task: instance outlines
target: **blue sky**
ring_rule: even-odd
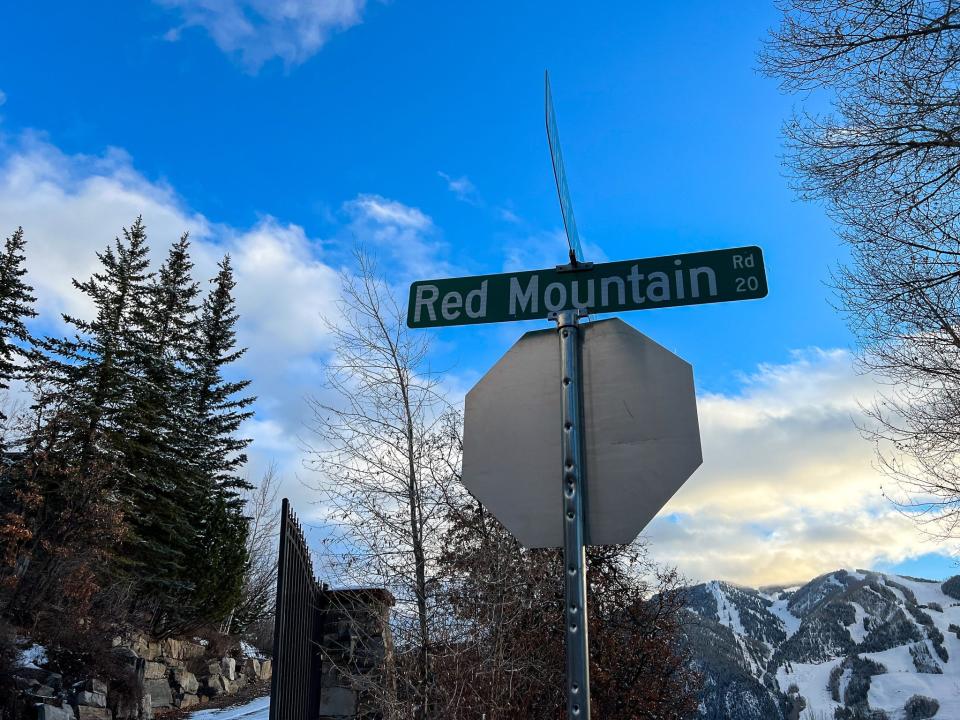
[[[253,472],[273,458],[286,470],[291,494],[310,499],[298,483],[303,394],[316,385],[326,348],[318,317],[336,298],[334,277],[354,240],[373,246],[398,283],[439,273],[470,274],[549,266],[564,261],[564,244],[543,125],[542,74],[549,67],[578,225],[592,259],[620,259],[755,244],[765,252],[771,294],[763,301],[632,314],[625,319],[695,365],[707,450],[716,446],[714,471],[709,461],[650,532],[654,551],[695,577],[708,571],[693,560],[703,542],[724,545],[705,525],[720,524],[736,563],[718,566],[732,578],[747,581],[832,569],[829,563],[921,567],[940,575],[952,573],[948,544],[931,549],[913,528],[887,515],[868,448],[851,426],[857,401],[872,396],[868,381],[850,371],[850,335],[829,302],[828,275],[844,254],[821,207],[796,201],[781,167],[780,124],[800,98],[784,96],[755,70],[759,42],[778,17],[770,2],[608,3],[432,3],[411,1],[290,0],[285,18],[267,0],[142,0],[123,3],[18,3],[4,9],[0,72],[0,233],[22,223],[36,255],[32,261],[47,325],[74,300],[57,290],[64,274],[81,273],[86,258],[141,211],[161,246],[181,229],[193,230],[201,270],[227,249],[238,257],[251,373],[259,396]],[[747,495],[775,498],[778,483],[790,484],[781,506],[800,508],[782,517],[766,506],[743,524],[716,499],[742,478],[732,463],[725,475],[724,452],[742,453],[748,415],[753,423],[813,423],[814,457],[784,468],[782,451],[758,449]],[[811,473],[849,484],[864,532],[897,541],[872,540],[861,554],[845,552],[843,539],[815,564],[784,548],[844,520],[825,502],[807,507],[802,498]],[[437,333],[437,364],[452,368],[451,386],[466,390],[530,324],[448,329]],[[778,550],[767,529],[808,512],[819,522],[786,533]]]

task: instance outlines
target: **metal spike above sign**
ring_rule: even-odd
[[[545,71],[545,116],[547,137],[550,150],[552,163],[565,231],[570,251],[570,260],[572,264],[583,263],[585,259],[583,253],[570,196],[560,143],[550,84],[549,73]]]

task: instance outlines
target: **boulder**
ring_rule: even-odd
[[[183,643],[177,639],[167,638],[161,644],[161,650],[164,657],[178,660],[183,658]]]
[[[151,679],[158,679],[167,677],[168,671],[167,666],[159,662],[147,661],[145,665],[144,679],[150,680]]]
[[[232,681],[236,679],[236,660],[231,657],[224,657],[221,661],[221,667],[224,677]]]
[[[228,693],[227,680],[221,675],[218,674],[209,676],[205,681],[206,694],[213,698]]]
[[[151,704],[154,709],[159,708],[173,707],[173,697],[171,688],[166,678],[161,679],[152,679],[144,681],[144,692],[150,695],[151,699]]]
[[[255,658],[246,658],[241,673],[249,679],[255,679],[259,678],[261,670],[261,664],[259,660]]]
[[[150,661],[153,661],[162,655],[161,650],[160,643],[149,641],[144,635],[137,635],[132,642],[132,649],[136,652],[138,656]]]
[[[81,705],[76,708],[78,720],[113,720],[113,713],[109,709],[86,706]]]
[[[57,691],[47,685],[38,684],[31,687],[25,691],[25,694],[31,697],[39,699],[53,699],[57,697]]]
[[[191,659],[203,657],[206,652],[205,646],[197,643],[182,641],[181,645],[182,659]]]
[[[261,668],[259,676],[260,680],[270,680],[272,676],[272,662],[269,658],[261,662]]]
[[[105,708],[107,705],[106,700],[106,695],[103,693],[84,690],[76,694],[76,704],[79,705],[101,708]]]
[[[179,689],[183,694],[196,694],[199,688],[199,682],[194,674],[182,669],[177,669],[172,671],[171,678],[173,685]]]
[[[207,665],[207,675],[211,676],[218,675],[222,675],[222,668],[220,663],[216,661],[210,661]]]
[[[62,708],[44,703],[37,705],[37,720],[75,720],[75,716],[72,710],[68,707]]]
[[[199,699],[198,695],[194,694],[186,693],[177,701],[178,707],[183,708],[188,708],[193,706],[199,704]]]

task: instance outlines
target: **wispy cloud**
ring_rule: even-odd
[[[446,181],[448,189],[460,200],[472,205],[478,205],[480,201],[480,197],[475,186],[467,176],[453,177],[442,171],[438,171],[438,175]]]
[[[519,224],[523,222],[521,217],[516,214],[515,212],[508,208],[500,207],[497,212],[499,218],[504,221],[514,224]]]
[[[178,10],[183,20],[181,25],[169,31],[165,37],[171,41],[179,40],[183,30],[192,27],[200,27],[207,31],[219,48],[228,54],[239,58],[243,65],[253,72],[273,58],[279,58],[288,66],[301,64],[318,52],[334,33],[361,23],[366,0],[155,0],[158,4]]]
[[[451,272],[452,268],[445,258],[447,247],[430,217],[417,208],[373,194],[364,194],[344,204],[344,210],[350,219],[346,232],[363,244],[372,246],[388,265],[391,277],[396,281],[408,280],[413,277],[437,277]]]

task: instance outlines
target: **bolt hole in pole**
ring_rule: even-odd
[[[587,539],[585,504],[585,484],[582,442],[582,384],[580,368],[580,354],[581,332],[578,321],[583,311],[571,310],[551,314],[550,319],[557,322],[560,347],[562,410],[562,495],[565,519],[563,525],[566,574],[567,717],[590,720],[589,649],[586,609],[586,579],[585,546]],[[579,620],[581,607],[584,617]]]

